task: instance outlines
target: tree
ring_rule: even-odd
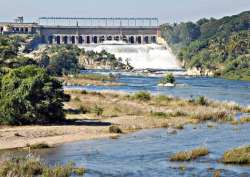
[[[61,49],[50,58],[49,63],[47,66],[48,69],[51,74],[54,75],[60,76],[66,74],[64,75],[70,74],[74,74],[78,72],[79,71],[78,62],[78,54],[73,50]]]
[[[30,66],[20,67],[16,69],[12,69],[11,71],[0,78],[0,123],[3,124],[19,125],[26,124],[35,124],[48,123],[62,120],[64,119],[63,106],[63,101],[69,101],[69,96],[64,94],[61,83],[55,79],[49,76],[45,70],[33,65],[28,65]]]
[[[161,84],[165,84],[169,83],[174,84],[175,82],[175,78],[172,73],[169,73],[161,80],[160,81]]]

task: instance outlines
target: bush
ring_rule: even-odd
[[[72,175],[83,176],[84,174],[84,169],[82,168],[78,168],[72,163],[68,163],[68,164],[64,166],[60,166],[50,167],[44,163],[39,159],[34,157],[25,158],[14,158],[7,160],[2,163],[1,162],[0,171],[0,176],[3,177],[71,177]]]
[[[61,83],[55,79],[49,76],[44,69],[31,65],[11,70],[8,74],[4,75],[0,80],[0,123],[3,124],[17,125],[28,124],[34,124],[49,123],[64,120],[63,105],[63,101],[69,101],[69,96],[64,94]]]
[[[114,133],[118,134],[122,133],[122,130],[117,126],[114,125],[109,127],[109,131],[110,133]]]
[[[175,83],[175,79],[172,73],[168,73],[160,82],[161,84],[165,84],[169,83],[174,84]]]
[[[95,106],[93,109],[93,114],[94,112],[97,116],[101,116],[103,113],[104,109],[103,108],[96,105]]]
[[[207,101],[206,97],[202,96],[200,96],[196,98],[195,102],[198,104],[203,105],[203,106],[208,105],[208,101]]]
[[[151,97],[150,93],[144,92],[137,92],[139,93],[135,93],[132,97],[133,99],[141,101],[148,101],[152,98]]]
[[[37,144],[33,144],[31,145],[27,144],[27,147],[30,147],[32,149],[43,149],[52,148],[46,143],[35,143]]]

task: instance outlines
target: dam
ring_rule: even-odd
[[[117,58],[121,58],[124,63],[128,62],[136,69],[150,68],[153,69],[180,69],[180,65],[176,57],[166,43],[162,42],[160,36],[159,22],[158,18],[122,18],[118,17],[110,18],[99,18],[67,17],[40,17],[35,23],[24,23],[23,17],[19,17],[13,22],[0,22],[0,32],[3,34],[38,34],[39,39],[36,44],[60,45],[67,44],[76,45],[87,50],[91,50],[97,52],[104,50],[115,55]]]
[[[159,22],[158,18],[122,18],[118,17],[110,18],[92,18],[70,17],[40,17],[37,22],[31,23],[24,23],[23,17],[19,17],[13,22],[0,22],[0,32],[3,34],[17,33],[22,34],[39,34],[41,39],[41,43],[50,44],[97,44],[102,43],[105,41],[123,41],[129,44],[149,44],[157,42],[157,37],[159,34]]]

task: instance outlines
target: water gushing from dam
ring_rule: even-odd
[[[96,52],[102,52],[100,51],[105,50],[108,52],[114,54],[117,58],[121,57],[124,63],[125,63],[127,59],[131,65],[136,69],[144,69],[148,68],[153,69],[176,70],[181,69],[180,65],[177,60],[175,56],[167,46],[163,45],[155,44],[133,45],[129,45],[125,43],[109,41],[102,44],[94,45],[79,46],[87,51],[92,50]]]

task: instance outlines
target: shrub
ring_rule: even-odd
[[[152,112],[151,110],[151,115],[155,117],[164,118],[168,117],[166,116],[168,115],[164,112]]]
[[[3,124],[19,125],[22,124],[32,124],[47,123],[52,122],[59,121],[64,119],[63,106],[63,101],[69,101],[69,96],[64,94],[61,83],[55,79],[49,76],[44,69],[34,66],[26,66],[11,70],[8,74],[4,75],[0,80],[0,123]]]
[[[148,101],[152,98],[151,97],[150,93],[146,92],[137,92],[139,93],[135,93],[132,97],[133,99],[141,101]]]
[[[35,143],[37,144],[33,144],[31,145],[27,144],[27,147],[30,147],[32,149],[43,149],[52,148],[46,143]]]
[[[115,133],[119,134],[123,132],[122,131],[118,126],[114,125],[109,127],[109,132],[111,133]]]
[[[101,116],[103,113],[104,109],[103,108],[96,105],[95,105],[93,109],[93,114],[94,112],[97,116]]]
[[[205,147],[201,147],[188,151],[179,152],[171,156],[170,159],[172,161],[188,161],[196,159],[199,157],[208,155],[209,152],[207,148]]]
[[[203,106],[208,105],[208,101],[204,96],[200,96],[196,98],[195,102],[198,104],[202,105]]]
[[[85,114],[89,112],[89,109],[83,106],[80,106],[79,111],[81,114]]]
[[[175,83],[175,78],[172,73],[168,73],[162,80],[161,79],[159,83],[164,84],[170,83],[173,84]]]
[[[250,164],[250,146],[246,146],[244,147],[236,148],[228,151],[224,153],[222,160],[223,163],[230,164]]]
[[[34,157],[27,157],[25,158],[12,158],[1,163],[0,170],[0,176],[3,177],[55,177],[71,177],[72,175],[83,176],[84,174],[84,169],[82,168],[78,168],[72,163],[68,163],[68,164],[64,166],[60,166],[50,167],[43,162],[39,159]]]
[[[179,124],[175,126],[175,128],[180,130],[184,129],[184,126],[181,124]]]

